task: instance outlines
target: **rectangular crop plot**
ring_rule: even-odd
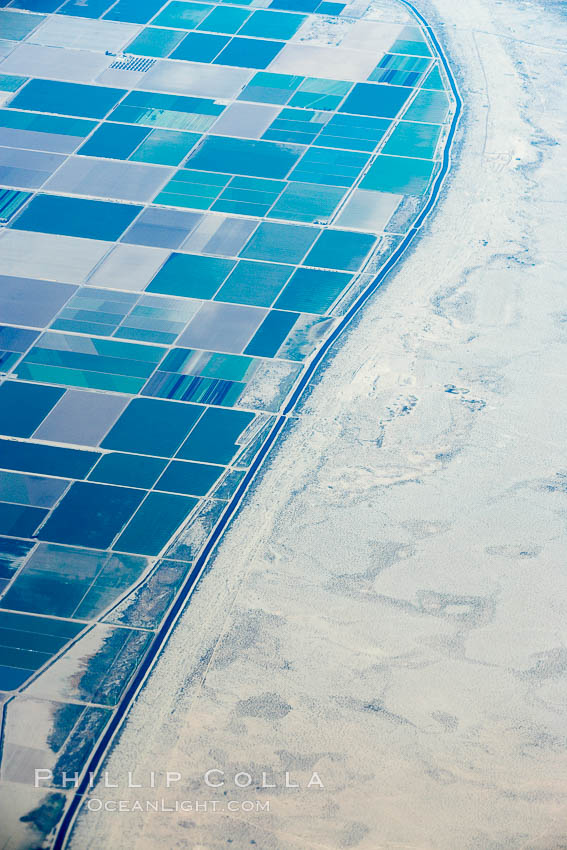
[[[197,503],[197,498],[167,493],[150,492],[116,543],[116,550],[151,555],[157,555],[167,543],[170,537],[188,516]]]
[[[392,134],[388,139],[383,149],[384,154],[433,159],[441,131],[441,126],[433,124],[423,124],[401,121],[395,128]]]
[[[373,235],[332,229],[328,229],[323,232],[305,259],[303,265],[348,271],[357,271],[360,267],[374,245],[376,240]]]
[[[280,309],[287,309],[300,312],[325,313],[341,292],[350,282],[352,276],[340,272],[301,268],[296,271],[276,302],[275,306]]]
[[[92,239],[113,240],[118,238],[141,210],[139,206],[55,195],[41,194],[33,198],[12,226],[17,229],[62,234],[69,236],[84,237]]]
[[[153,21],[156,25],[184,29],[190,29],[196,26],[204,19],[211,9],[210,5],[202,3],[192,2],[180,2],[180,0],[171,0]]]
[[[190,168],[213,172],[218,171],[234,174],[280,179],[285,177],[299,158],[304,149],[290,145],[281,145],[273,142],[245,140],[218,136],[208,136],[202,146],[189,157],[188,164]]]
[[[215,64],[228,65],[238,67],[265,69],[285,45],[282,42],[252,38],[234,37],[214,60]]]
[[[410,95],[412,90],[406,88],[382,85],[374,85],[366,83],[357,83],[340,108],[340,112],[362,115],[391,118],[396,116]]]
[[[261,223],[240,253],[241,257],[260,260],[272,260],[284,263],[299,263],[302,259],[321,231],[319,228],[265,221]]]
[[[165,57],[169,55],[184,38],[184,32],[154,27],[148,27],[141,31],[131,43],[127,46],[127,51],[134,54],[153,57]]]
[[[212,298],[235,265],[235,261],[223,258],[209,257],[190,254],[172,254],[147,288],[147,292],[152,292],[170,295],[195,298]]]
[[[243,431],[254,420],[254,414],[242,411],[228,410],[209,408],[177,453],[178,458],[206,463],[226,464],[232,461],[238,450],[238,441]]]
[[[109,111],[126,92],[119,89],[47,80],[33,79],[21,90],[11,102],[10,106],[17,109],[46,112],[89,118],[103,118]]]
[[[376,160],[363,179],[360,185],[362,189],[375,190],[381,192],[414,195],[422,194],[429,184],[435,164],[429,160],[416,159],[381,155]]]
[[[293,266],[260,262],[253,262],[241,260],[216,295],[214,300],[267,307],[271,305],[293,272]]]
[[[323,224],[327,222],[346,193],[346,188],[334,185],[316,185],[310,182],[290,182],[278,200],[268,214],[268,218],[283,219],[308,223]],[[325,174],[321,175],[310,168],[309,162],[305,168],[299,172],[302,177],[313,179],[318,176],[323,184],[328,178]],[[349,184],[354,181],[349,176]]]
[[[315,183],[325,185],[347,187],[351,186],[355,181],[368,161],[368,155],[352,151],[341,151],[324,148],[312,147],[305,154],[291,174],[290,179],[300,182]]]

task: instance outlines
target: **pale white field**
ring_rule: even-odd
[[[567,591],[565,414],[567,347],[565,124],[564,78],[567,55],[567,24],[561,4],[512,0],[433,0],[418,5],[441,32],[466,103],[453,173],[435,214],[411,255],[368,305],[333,357],[229,532],[131,713],[105,768],[121,788],[94,790],[99,799],[139,799],[269,801],[270,812],[83,813],[72,836],[71,850],[145,850],[151,848],[294,850],[353,848],[360,850],[560,850],[567,847]],[[127,770],[147,787],[149,771],[184,773],[175,791],[124,788]],[[226,786],[213,790],[201,778],[211,767],[226,771]],[[240,770],[254,775],[252,787],[237,789],[232,778]],[[264,770],[276,788],[257,790]],[[282,788],[286,769],[301,789]],[[305,787],[314,770],[326,787]]]

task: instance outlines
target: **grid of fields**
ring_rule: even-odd
[[[61,788],[62,772],[80,771],[206,541],[242,481],[305,367],[416,219],[440,164],[452,107],[439,61],[423,30],[401,5],[389,2],[343,4],[324,0],[264,0],[217,4],[179,0],[13,0],[0,9],[0,687],[5,697],[3,779],[10,810],[22,816],[45,796],[29,787],[33,758],[54,771],[53,788]],[[14,827],[18,840],[36,841],[50,818],[34,818]],[[49,805],[55,823],[65,800],[54,793]],[[23,730],[34,721],[36,739],[30,747]]]

